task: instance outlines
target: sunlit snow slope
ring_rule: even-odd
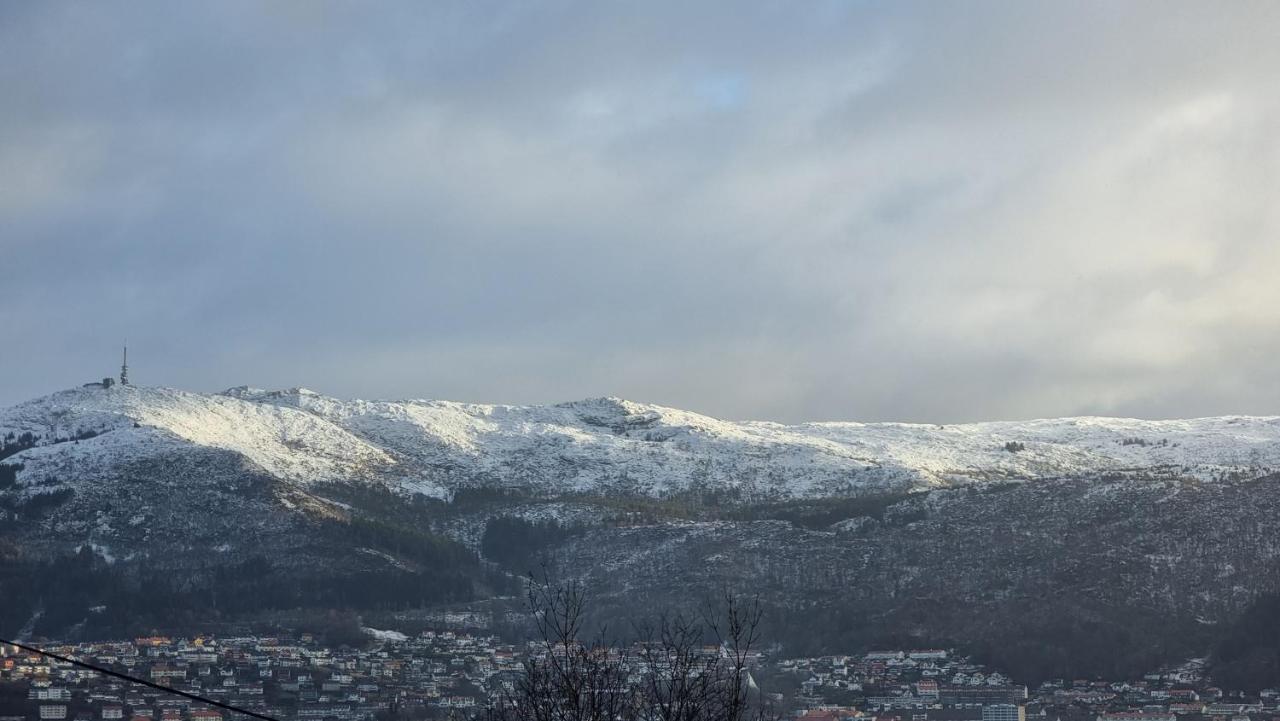
[[[1280,417],[1229,417],[1159,421],[1091,417],[939,426],[908,424],[726,422],[694,413],[611,398],[593,399],[549,406],[480,405],[440,401],[344,401],[305,390],[266,391],[242,387],[219,394],[201,394],[169,389],[115,386],[71,389],[0,411],[0,435],[33,433],[41,444],[2,461],[23,466],[18,478],[24,483],[56,474],[65,482],[123,462],[189,447],[232,451],[279,480],[295,483],[375,480],[438,496],[473,485],[502,485],[549,493],[580,492],[674,493],[686,490],[733,491],[744,498],[809,497],[880,490],[909,490],[981,482],[1103,475],[1181,475],[1210,480],[1226,474],[1261,475],[1280,467]],[[88,432],[100,434],[86,440],[54,442]]]

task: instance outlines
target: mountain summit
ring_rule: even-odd
[[[618,620],[732,587],[762,596],[780,637],[804,652],[859,648],[905,638],[977,649],[1034,677],[1138,674],[1164,662],[1204,653],[1214,634],[1280,585],[1280,417],[1227,417],[1158,421],[1091,417],[952,425],[736,422],[612,397],[543,406],[482,405],[430,400],[384,401],[341,400],[300,388],[271,391],[240,386],[218,394],[95,383],[0,409],[0,631],[26,628],[53,636],[126,633],[309,608],[406,609],[511,596],[521,575],[541,564],[559,578],[579,578],[598,591],[602,609]]]
[[[15,485],[31,493],[74,487],[146,459],[199,450],[227,451],[265,475],[299,487],[334,481],[376,482],[397,489],[446,499],[461,487],[493,486],[545,493],[623,493],[664,496],[691,490],[724,492],[755,499],[810,498],[931,489],[992,482],[1140,473],[1215,479],[1227,474],[1263,475],[1280,466],[1280,417],[1227,417],[1157,421],[1091,417],[946,425],[841,422],[788,425],[766,422],[729,422],[690,412],[613,398],[599,398],[545,406],[484,405],[430,400],[384,401],[340,400],[302,388],[268,391],[243,386],[216,394],[120,385],[71,389],[0,410],[0,435],[8,445],[6,464],[20,466]]]

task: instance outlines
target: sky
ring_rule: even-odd
[[[1165,417],[1280,413],[1280,3],[1086,2],[382,2],[0,3],[0,406],[117,373],[121,341],[128,338],[133,382],[209,391],[245,384],[269,388],[304,386],[339,397],[422,398],[524,404],[612,395],[735,419],[951,422],[1078,415]]]

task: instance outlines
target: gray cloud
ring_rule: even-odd
[[[1094,413],[1151,416],[1278,412],[1280,387],[1272,360],[1280,346],[1280,108],[1274,92],[1280,7],[1271,3],[871,4],[851,3],[395,3],[391,4],[233,3],[45,3],[0,9],[0,328],[4,335],[0,403],[13,402],[111,372],[119,338],[130,337],[138,381],[197,388],[307,385],[336,395],[541,403],[609,393],[737,418],[949,421]]]

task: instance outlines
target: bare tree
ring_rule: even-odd
[[[708,606],[697,620],[681,614],[664,614],[655,622],[635,627],[636,643],[628,645],[608,641],[604,630],[588,641],[583,641],[587,592],[579,581],[558,585],[530,578],[527,599],[539,636],[512,693],[489,712],[491,721],[763,721],[768,711],[753,692],[749,669],[754,645],[759,641],[760,607],[757,601],[746,603],[726,592],[722,607]]]
[[[583,642],[586,594],[582,584],[575,582],[558,586],[530,578],[527,602],[535,621],[539,639],[524,663],[524,673],[516,683],[514,691],[491,713],[502,721],[612,721],[632,716],[629,712],[635,705],[635,691],[628,681],[628,665],[625,651],[615,644],[605,642],[603,632],[590,642]]]

